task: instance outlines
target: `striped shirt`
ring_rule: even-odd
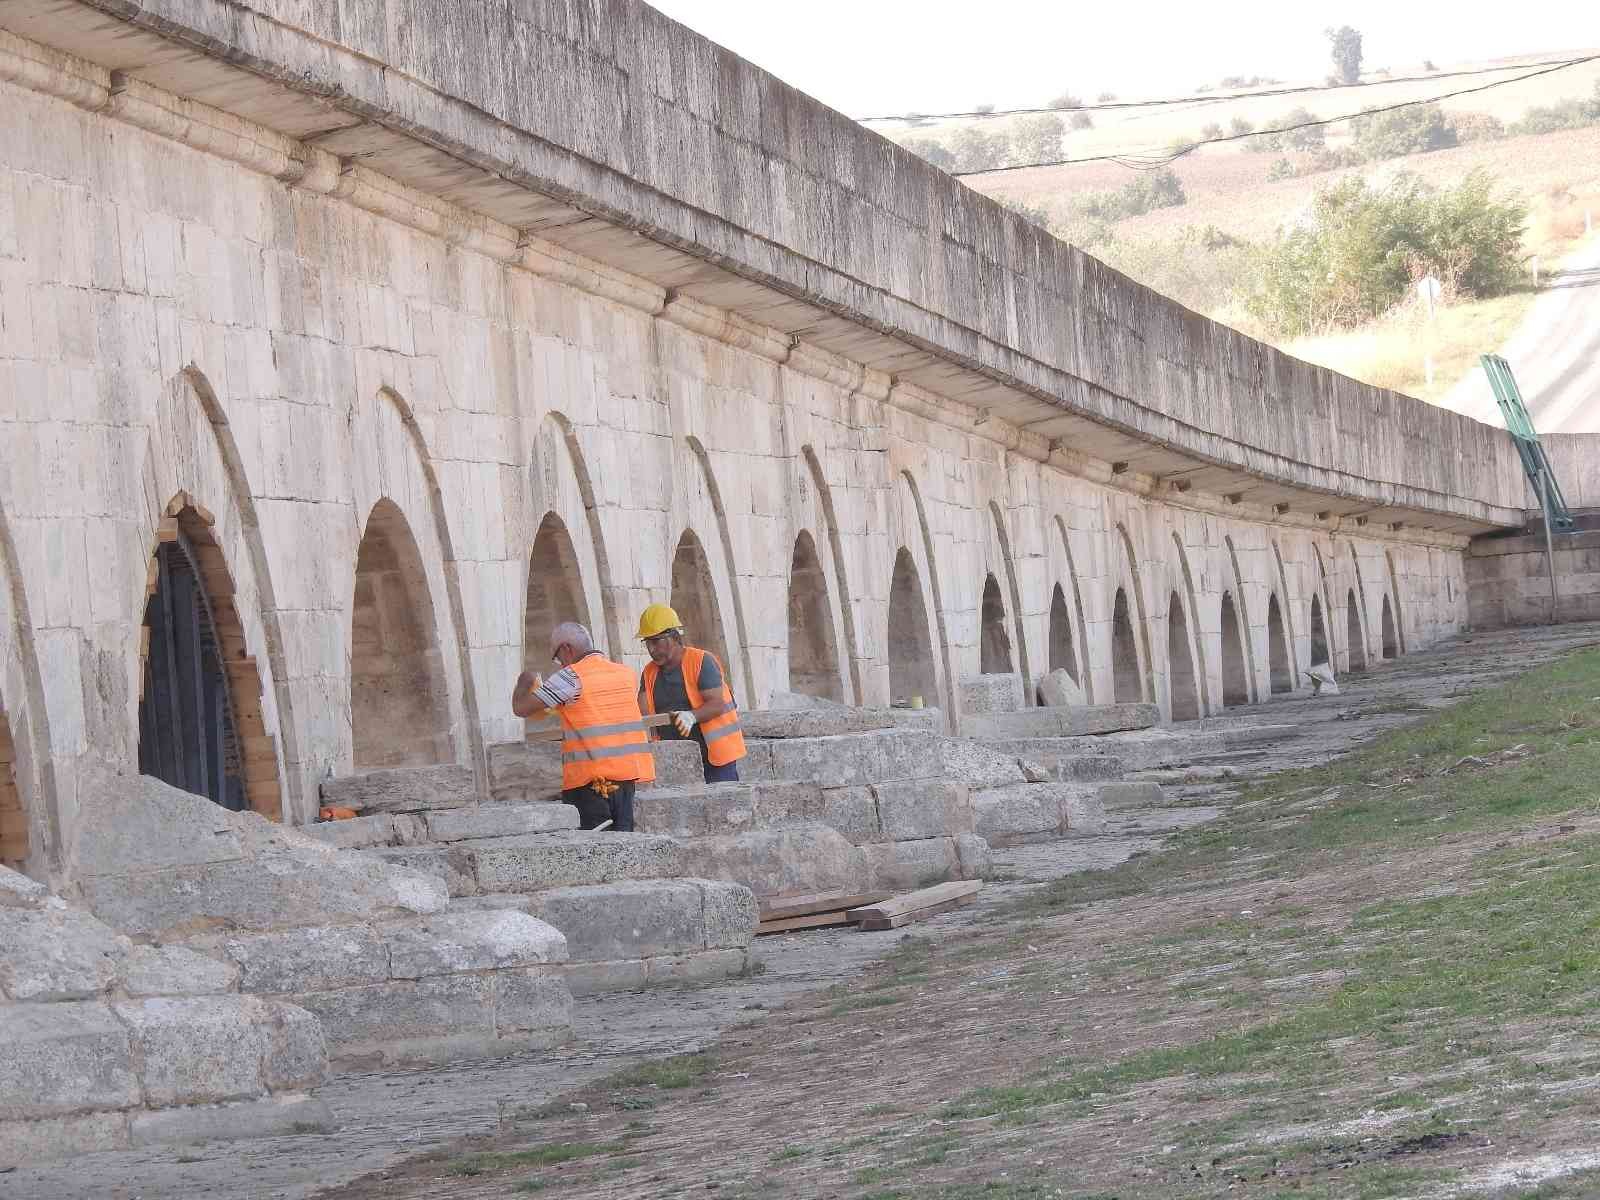
[[[574,701],[582,694],[582,680],[572,667],[568,665],[550,676],[533,693],[544,707],[550,709],[558,708]],[[596,650],[589,653],[595,654],[600,652]]]

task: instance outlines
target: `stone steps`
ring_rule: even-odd
[[[1122,785],[1047,782],[1015,784],[976,791],[972,797],[977,832],[991,845],[1000,846],[1072,836],[1085,836],[1103,833],[1105,820],[1104,788]]]

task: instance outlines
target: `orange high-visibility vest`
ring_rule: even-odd
[[[704,658],[709,656],[722,672],[723,687],[708,699],[731,705],[727,712],[699,724],[705,739],[707,758],[711,765],[722,766],[745,757],[746,751],[737,709],[732,706],[732,692],[722,665],[716,656],[700,648],[686,646],[681,663],[686,694],[691,708],[700,708],[709,701],[699,690],[698,681]],[[660,672],[653,660],[644,667],[643,692],[648,713],[655,714],[654,687]]]
[[[564,731],[561,747],[563,789],[578,788],[600,779],[646,783],[655,780],[654,760],[637,701],[636,677],[628,667],[611,661],[598,654],[591,654],[571,666],[583,684],[578,698],[556,710]]]

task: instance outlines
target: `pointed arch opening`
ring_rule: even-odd
[[[840,702],[844,701],[844,687],[839,672],[839,661],[826,575],[810,533],[802,529],[795,542],[791,564],[788,598],[788,663],[790,691]]]
[[[725,633],[710,566],[703,546],[693,530],[685,530],[675,550],[671,571],[671,605],[683,623],[686,640],[691,644],[712,652],[722,664],[725,672],[730,672]]]
[[[980,636],[980,671],[984,674],[1005,674],[1014,672],[1011,642],[1007,629],[1007,616],[999,584],[994,574],[986,576],[982,597]]]
[[[0,696],[0,865],[19,871],[29,856],[29,836],[27,815],[23,808],[20,790],[17,784],[15,767],[16,753],[3,698]]]
[[[932,635],[927,614],[927,602],[911,552],[902,546],[896,557],[889,598],[887,645],[888,649],[891,702],[897,704],[910,702],[919,696],[926,705],[938,700],[938,683]]]
[[[1394,659],[1400,652],[1399,642],[1390,599],[1386,594],[1383,599],[1381,612],[1382,656],[1385,660]]]
[[[254,660],[246,654],[244,629],[234,602],[235,585],[213,531],[215,517],[182,491],[169,503],[157,529],[157,546],[147,567],[146,604],[140,638],[139,771],[235,811],[253,810],[276,820],[282,815],[275,742],[266,732],[262,701],[262,681]]]
[[[1368,659],[1365,639],[1361,623],[1359,606],[1355,590],[1350,589],[1347,599],[1347,627],[1349,671],[1354,673],[1363,672],[1368,668]]]
[[[1249,676],[1240,621],[1231,592],[1224,592],[1221,601],[1221,632],[1223,701],[1225,708],[1249,703]]]
[[[1311,602],[1310,617],[1310,661],[1312,666],[1330,662],[1328,642],[1320,598],[1317,594],[1313,594]]]
[[[1114,702],[1119,703],[1136,703],[1144,699],[1138,649],[1125,588],[1118,588],[1115,594],[1113,609],[1112,650],[1114,681]]]
[[[1049,648],[1048,669],[1052,672],[1063,669],[1076,682],[1081,685],[1082,681],[1078,665],[1072,621],[1069,611],[1064,590],[1058,583],[1053,590],[1049,619]]]
[[[525,669],[544,672],[549,661],[549,635],[555,626],[564,621],[577,621],[589,628],[600,644],[605,631],[596,629],[591,622],[577,551],[565,523],[552,512],[545,515],[536,533],[529,561],[524,617],[523,662]]]
[[[1288,640],[1277,595],[1273,593],[1269,598],[1268,611],[1268,638],[1270,689],[1273,694],[1282,694],[1293,691],[1293,672],[1290,662]]]
[[[404,514],[392,500],[380,499],[369,514],[357,554],[351,634],[351,714],[353,765],[357,770],[438,764],[454,760],[448,691],[433,602],[419,548]]]
[[[1168,651],[1171,719],[1175,721],[1198,719],[1201,715],[1201,706],[1190,638],[1182,600],[1177,592],[1172,592],[1169,603],[1168,630]]]

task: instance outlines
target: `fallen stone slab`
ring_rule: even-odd
[[[940,759],[943,775],[973,788],[989,788],[1024,782],[1026,778],[1017,754],[997,749],[992,745],[963,737],[946,737],[940,739]]]
[[[773,778],[814,782],[823,788],[858,786],[901,780],[936,778],[943,773],[937,736],[913,730],[887,729],[867,733],[770,741]]]
[[[549,888],[613,882],[626,879],[672,878],[686,874],[704,874],[686,870],[683,844],[671,837],[638,833],[571,831],[455,844],[470,852],[475,862],[478,889],[485,892],[532,892]]]
[[[350,923],[331,926],[314,926],[227,938],[219,950],[239,968],[241,990],[253,994],[282,995],[381,982],[390,978],[390,949],[384,937],[369,923]]]
[[[398,768],[370,771],[327,780],[320,785],[323,805],[350,808],[363,815],[378,813],[411,813],[477,804],[478,796],[471,769],[456,763],[431,766]]]
[[[883,842],[863,847],[868,863],[872,888],[898,893],[909,891],[962,877],[962,863],[954,837],[936,837],[920,840]]]
[[[460,910],[453,908],[445,913],[384,924],[377,928],[387,948],[391,979],[416,979],[463,972],[496,971],[561,962],[568,958],[568,941],[557,928],[526,913],[501,910]]]
[[[967,715],[1010,713],[1022,708],[1023,694],[1022,681],[1016,673],[989,673],[962,678],[959,685],[960,709],[964,721]]]
[[[1063,668],[1058,668],[1049,672],[1040,679],[1037,688],[1037,697],[1041,706],[1050,707],[1082,707],[1086,702],[1082,689],[1074,678]]]
[[[757,897],[865,890],[870,886],[870,872],[864,852],[835,830],[820,824],[799,824],[785,828],[687,840],[683,845],[683,874],[708,879],[723,879],[744,885]]]
[[[94,998],[106,992],[117,978],[124,959],[132,951],[132,943],[86,912],[61,906],[34,909],[0,908],[0,996],[19,1002],[40,1002]]]
[[[977,833],[991,845],[1006,845],[1102,832],[1104,828],[1104,809],[1099,797],[1100,784],[1044,783],[1019,785],[976,792],[972,797]]]
[[[895,722],[881,710],[836,706],[824,708],[802,708],[741,711],[740,720],[742,731],[746,739],[770,739],[803,738],[849,734],[892,728]]]
[[[569,962],[611,962],[690,954],[712,949],[741,949],[751,942],[757,920],[756,900],[748,888],[733,882],[697,879],[637,880],[543,891],[527,897],[524,910],[559,930],[566,936]]]
[[[358,852],[377,861],[433,877],[443,886],[449,899],[475,895],[479,892],[475,854],[465,843],[457,843],[449,845],[421,845],[375,848]]]
[[[893,842],[952,836],[975,831],[973,809],[970,792],[966,785],[952,780],[915,780],[874,784],[872,788],[884,837]]]
[[[752,953],[744,949],[714,949],[679,955],[663,955],[650,958],[609,962],[581,962],[568,964],[561,969],[563,978],[575,997],[622,991],[638,991],[653,987],[706,984],[744,975],[751,969]]]
[[[984,740],[1095,735],[1130,730],[1150,728],[1160,721],[1159,709],[1154,704],[1131,703],[1067,708],[1032,708],[1017,712],[1000,712],[989,714],[962,714],[961,731],[965,736]]]
[[[816,819],[823,806],[823,792],[814,783],[765,781],[751,783],[693,784],[676,787],[652,787],[638,792],[635,803],[636,830],[679,837],[711,836]]]
[[[579,829],[580,819],[577,807],[563,802],[520,804],[491,803],[424,814],[425,836],[428,841],[445,843],[471,839],[491,838]]]
[[[1167,800],[1161,784],[1151,781],[1117,781],[1101,784],[1099,791],[1100,800],[1107,810],[1120,810],[1144,807],[1163,807]]]
[[[335,1132],[339,1126],[331,1110],[322,1100],[306,1093],[291,1093],[226,1104],[175,1107],[134,1113],[129,1122],[129,1143],[135,1147],[163,1144],[184,1144],[319,1132]]]
[[[1048,738],[1016,738],[987,740],[977,743],[1001,755],[1015,758],[1020,763],[1035,763],[1045,768],[1056,781],[1088,781],[1116,779],[1125,772],[1125,762],[1116,753],[1099,749],[1084,749],[1084,742]]]
[[[103,1001],[0,1005],[0,1122],[78,1115],[85,1112],[126,1110],[144,1102],[127,1027]]]
[[[341,820],[323,821],[301,827],[301,832],[306,836],[332,847],[342,849],[362,849],[396,844],[400,840],[395,814],[380,813],[372,815]]]

